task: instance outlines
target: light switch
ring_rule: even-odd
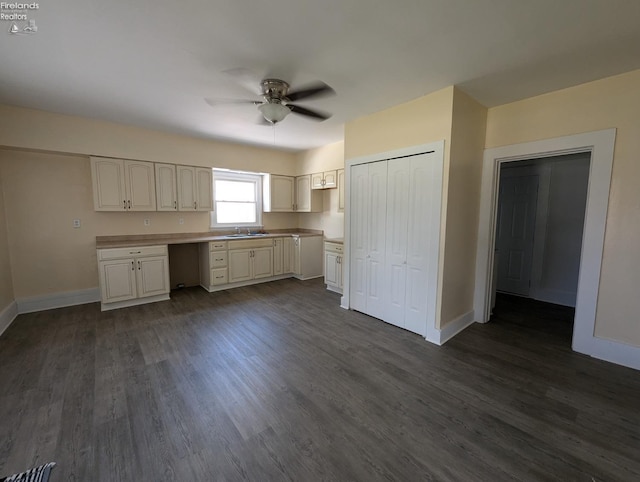
[[[184,218],[179,218],[179,224],[182,225],[184,224]]]
[[[149,226],[150,224],[150,219],[144,219],[144,224],[145,226]]]
[[[74,219],[73,222],[73,227],[76,228],[80,228],[81,226],[81,220],[79,219]]]

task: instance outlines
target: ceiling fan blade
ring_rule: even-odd
[[[241,68],[235,68],[224,70],[222,73],[232,78],[236,83],[255,95],[262,95],[260,87],[260,83],[263,78],[251,69],[239,67]]]
[[[294,113],[306,116],[315,120],[323,121],[331,117],[331,114],[309,109],[295,105],[291,104],[287,104],[287,107]]]
[[[323,82],[318,81],[303,88],[298,90],[288,92],[286,96],[290,101],[295,101],[303,99],[308,99],[314,97],[318,97],[331,95],[335,95],[335,90]]]
[[[257,101],[245,99],[228,99],[208,98],[204,98],[205,102],[211,106],[215,107],[220,105],[231,104],[247,104],[258,105],[262,103],[261,101]]]

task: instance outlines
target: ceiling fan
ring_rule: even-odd
[[[262,101],[254,100],[232,100],[204,99],[209,105],[216,106],[225,103],[252,104],[256,105],[261,114],[260,123],[267,125],[274,125],[280,122],[291,113],[302,115],[314,120],[323,121],[329,118],[331,114],[303,107],[292,103],[304,99],[308,99],[335,94],[334,90],[323,82],[317,81],[299,90],[289,91],[290,85],[281,79],[266,78],[259,83]]]

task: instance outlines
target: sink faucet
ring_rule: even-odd
[[[240,234],[240,229],[239,227],[235,227],[236,234]]]
[[[251,235],[251,229],[249,228],[247,228],[247,235]]]

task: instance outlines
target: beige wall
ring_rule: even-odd
[[[2,166],[0,163],[0,313],[14,301],[14,297],[10,258],[6,220],[3,190],[3,181]]]
[[[102,121],[4,105],[0,105],[0,146],[88,155],[93,155],[198,166],[228,168],[287,175],[296,175],[295,153],[183,136]]]
[[[475,285],[475,265],[479,208],[479,201],[483,154],[486,128],[487,109],[465,93],[456,88],[454,92],[448,183],[445,191],[447,199],[446,208],[442,290],[441,327],[473,310],[473,304]]]
[[[88,154],[201,166],[233,168],[249,171],[296,175],[296,158],[293,153],[187,137],[99,121],[0,105],[0,166],[4,191],[4,218],[0,218],[0,267],[11,264],[14,279],[7,278],[4,268],[0,278],[0,309],[5,298],[11,300],[98,287],[95,237],[102,235],[170,233],[209,231],[209,213],[174,212],[110,213],[93,211],[92,187]],[[263,223],[267,229],[297,227],[297,215],[285,213],[264,214]],[[78,230],[72,227],[72,219],[81,219],[82,226]],[[144,226],[144,219],[150,219],[150,226]]]
[[[323,211],[319,213],[304,213],[298,214],[298,224],[299,228],[323,230],[327,238],[342,238],[344,234],[344,213],[338,211],[338,189],[325,189],[323,193]],[[301,175],[340,169],[344,169],[344,142],[338,142],[319,148],[305,151],[297,155],[297,174]]]
[[[621,342],[640,347],[640,299],[638,295],[640,278],[640,69],[629,73],[586,84],[490,109],[488,113],[486,147],[495,147],[609,128],[617,128],[616,141],[598,301],[595,332],[596,336]]]

